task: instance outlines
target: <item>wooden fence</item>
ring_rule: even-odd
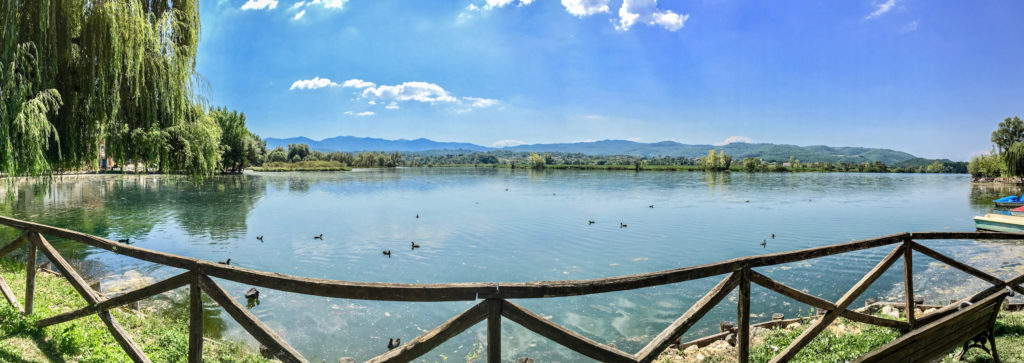
[[[413,302],[482,300],[474,306],[405,344],[372,359],[367,362],[407,362],[419,357],[481,321],[487,320],[487,362],[499,362],[501,351],[500,328],[503,317],[578,353],[602,362],[652,362],[701,318],[734,290],[738,289],[736,344],[739,362],[748,362],[750,343],[750,287],[752,283],[826,312],[787,347],[776,355],[772,362],[787,362],[837,318],[908,331],[954,312],[959,303],[947,305],[928,315],[915,317],[913,286],[912,255],[916,251],[992,284],[988,289],[961,301],[974,302],[1000,289],[1008,288],[1023,294],[1024,275],[1004,280],[955,260],[915,241],[962,239],[1024,239],[1024,235],[986,232],[938,232],[904,233],[795,251],[745,257],[698,266],[600,279],[514,283],[399,284],[312,279],[241,268],[149,250],[74,231],[0,216],[0,224],[25,231],[20,237],[0,248],[1,257],[28,243],[28,262],[24,314],[32,313],[37,254],[40,250],[60,271],[88,303],[86,307],[36,321],[38,326],[47,326],[97,314],[126,353],[136,362],[150,361],[109,312],[113,308],[187,285],[190,290],[189,362],[202,362],[203,328],[202,295],[203,291],[277,358],[286,362],[308,362],[305,358],[249,312],[210,278],[215,277],[249,285],[302,294],[334,298]],[[636,289],[682,282],[725,274],[720,282],[635,355],[594,341],[540,316],[510,301],[516,299],[575,296]],[[181,274],[109,299],[102,299],[47,241],[44,235],[75,241],[141,260],[186,270]],[[756,272],[754,268],[795,262],[883,246],[895,246],[888,254],[835,303],[803,292]],[[850,310],[850,305],[901,256],[903,260],[907,321],[888,319]],[[0,276],[0,291],[13,306],[22,309],[7,283]]]

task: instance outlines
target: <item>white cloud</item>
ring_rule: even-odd
[[[306,11],[305,9],[304,9],[300,11],[294,16],[293,20],[298,20],[302,18],[305,15]]]
[[[752,139],[750,137],[740,136],[732,136],[727,138],[721,142],[712,144],[716,146],[720,146],[727,145],[733,143],[752,143]]]
[[[671,10],[660,10],[657,6],[657,0],[624,0],[622,5],[618,11],[619,19],[616,29],[622,31],[627,31],[634,25],[639,22],[654,26],[660,26],[670,31],[675,31],[681,29],[689,18],[689,14],[678,14]]]
[[[278,0],[249,0],[241,6],[241,10],[256,10],[271,9],[275,9],[278,3]]]
[[[902,27],[901,27],[900,31],[905,33],[908,32],[912,32],[917,30],[918,28],[918,22],[919,21],[915,20],[911,22],[906,24]]]
[[[872,19],[880,16],[886,13],[892,9],[896,5],[896,0],[887,0],[884,2],[875,4],[876,9],[865,17],[866,20]]]
[[[396,102],[392,102],[386,106],[384,107],[387,109],[399,109],[399,107]]]
[[[582,115],[584,116],[580,116],[580,118],[588,120],[600,121],[608,119],[607,117],[600,115]]]
[[[298,80],[292,83],[289,89],[291,90],[300,89],[308,89],[312,90],[327,87],[338,87],[339,85],[327,78],[314,77],[313,79],[305,80]]]
[[[366,87],[362,93],[362,97],[372,100],[391,101],[414,101],[427,103],[450,102],[455,102],[456,98],[450,95],[448,92],[438,85],[426,82],[413,81],[391,86],[384,85],[373,87]]]
[[[480,14],[485,13],[497,8],[502,8],[514,4],[520,7],[532,4],[535,0],[485,0],[484,4],[478,5],[471,3],[465,7],[465,9],[458,14],[457,20],[461,22],[469,20]]]
[[[359,117],[371,116],[375,115],[375,113],[371,111],[367,111],[356,113],[352,111],[345,111],[344,114]]]
[[[527,144],[524,142],[519,140],[509,139],[504,139],[506,140],[501,140],[494,142],[490,147],[499,148],[509,147],[514,146]]]
[[[534,0],[486,0],[483,9],[488,10],[496,8],[501,8],[510,5],[514,3],[518,3],[518,6],[525,6],[531,4]]]
[[[610,0],[562,0],[561,3],[569,13],[575,16],[582,17],[593,15],[599,13],[609,13],[609,5]]]
[[[631,138],[626,138],[625,140],[633,142],[639,142],[643,139],[642,138],[636,137],[629,137]]]
[[[372,87],[376,85],[371,82],[364,81],[359,79],[349,79],[344,82],[341,86],[347,88],[355,88],[360,89],[368,87]]]
[[[462,97],[462,100],[468,102],[470,107],[477,108],[484,108],[493,106],[498,104],[499,102],[498,100],[485,98],[469,97]]]

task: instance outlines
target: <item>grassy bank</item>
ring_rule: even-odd
[[[261,166],[250,168],[254,171],[267,172],[307,171],[350,171],[351,168],[342,163],[335,161],[301,161],[296,163],[286,162],[272,162],[266,163]]]
[[[33,325],[36,320],[83,307],[87,304],[64,278],[40,272],[36,278],[34,312],[31,316],[23,316],[4,300],[0,299],[0,362],[130,362],[98,317],[94,315],[41,329]],[[188,341],[188,313],[182,309],[166,309],[146,315],[138,312],[115,308],[112,313],[135,341],[154,362],[183,362],[187,361]],[[208,341],[204,346],[204,362],[267,362],[249,347],[239,341]],[[23,305],[24,301],[25,264],[3,257],[0,261],[0,273],[9,284]]]
[[[851,361],[897,338],[900,334],[897,330],[859,323],[840,318],[814,339],[794,357],[793,362],[842,362]],[[995,326],[996,344],[1001,360],[1005,362],[1024,362],[1024,312],[1003,312],[998,316]],[[802,333],[806,328],[807,324],[798,324],[788,329],[752,330],[750,362],[768,362]],[[704,362],[737,362],[735,348],[722,340],[702,348],[692,347],[683,351],[671,349],[667,351],[657,360],[661,363]],[[991,356],[979,349],[971,349],[965,357],[963,362],[980,363],[994,362]],[[957,347],[939,362],[946,363],[958,362],[953,358],[961,351]]]

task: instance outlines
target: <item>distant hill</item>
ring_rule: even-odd
[[[469,143],[447,142],[439,142],[423,138],[412,140],[403,139],[391,140],[376,138],[345,136],[338,136],[317,141],[304,137],[298,137],[281,139],[277,138],[266,138],[268,148],[282,147],[287,148],[287,144],[308,144],[311,149],[325,152],[338,151],[354,152],[359,151],[388,151],[411,152],[444,149],[459,149],[473,151],[487,151],[492,149]]]
[[[392,140],[346,136],[340,136],[317,141],[304,137],[266,139],[268,148],[303,143],[309,145],[311,149],[325,152],[338,151],[354,152],[365,151],[394,151],[433,155],[442,154],[460,154],[485,151],[548,152],[580,153],[591,155],[623,155],[652,157],[665,156],[694,158],[706,155],[710,149],[721,150],[735,158],[756,157],[771,161],[788,161],[790,157],[806,162],[839,162],[858,163],[880,161],[889,165],[914,159],[914,155],[896,150],[858,147],[834,147],[819,145],[808,146],[762,143],[733,143],[726,145],[683,144],[671,141],[644,143],[622,140],[605,140],[589,142],[522,145],[500,148],[491,148],[470,143],[440,142],[422,138],[413,140],[402,139]]]

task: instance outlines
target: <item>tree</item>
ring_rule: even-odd
[[[267,153],[266,161],[271,162],[286,162],[289,160],[287,151],[283,148],[279,146]]]
[[[992,133],[991,140],[996,147],[999,154],[1006,152],[1015,143],[1020,142],[1024,142],[1024,123],[1019,117],[1015,116],[1011,118],[1007,117],[1003,122],[1000,122],[997,129]]]
[[[71,169],[93,164],[98,158],[100,141],[104,141],[107,154],[124,163],[158,164],[160,168],[201,176],[216,171],[220,130],[206,115],[194,91],[201,88],[196,81],[195,62],[200,30],[197,0],[128,0],[106,1],[71,0],[53,1],[25,0],[1,0],[0,8],[0,150],[0,171],[12,175],[36,175],[56,169]]]
[[[532,168],[537,169],[541,169],[545,168],[545,158],[535,153],[531,153],[528,157],[528,161]]]
[[[305,160],[306,156],[310,154],[310,150],[308,144],[288,144],[288,159],[294,162]]]
[[[223,107],[210,109],[209,115],[216,121],[222,132],[220,143],[221,147],[221,168],[233,172],[240,172],[249,165],[255,164],[262,158],[262,154],[265,150],[265,145],[260,138],[247,129],[245,121],[245,114],[237,111],[229,111]]]

